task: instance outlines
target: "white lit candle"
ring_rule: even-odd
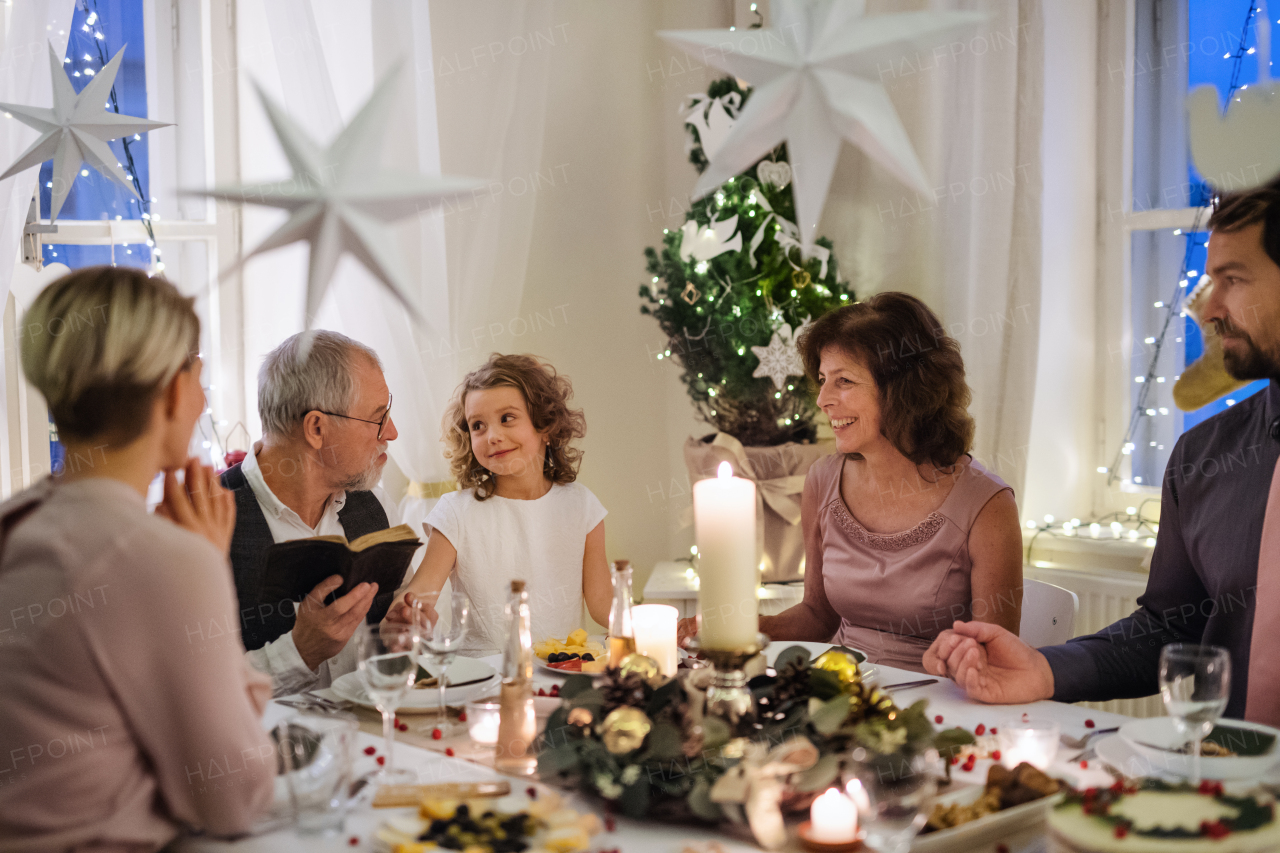
[[[475,743],[485,745],[493,745],[497,743],[500,723],[500,705],[495,702],[478,703],[470,703],[466,706],[468,729],[471,738]]]
[[[1028,722],[1018,721],[1007,721],[1000,724],[999,738],[1002,764],[1011,769],[1024,761],[1041,770],[1046,770],[1058,753],[1060,726],[1055,722],[1033,720]]]
[[[857,835],[857,810],[853,802],[836,788],[831,788],[818,797],[811,805],[809,838],[820,843],[833,844],[853,843]]]
[[[678,609],[673,606],[657,604],[633,605],[632,614],[636,646],[636,651],[657,661],[660,670],[664,676],[675,677],[678,662],[677,635]]]
[[[756,553],[756,489],[752,481],[732,476],[732,469],[728,462],[720,462],[717,477],[696,482],[693,488],[699,578],[700,642],[707,649],[740,649],[754,644],[758,629],[758,571]]]

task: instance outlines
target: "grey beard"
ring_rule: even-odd
[[[370,491],[380,482],[383,466],[378,463],[375,458],[364,471],[359,474],[339,483],[339,487],[345,491]]]

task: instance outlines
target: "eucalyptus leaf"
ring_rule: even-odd
[[[625,787],[618,801],[621,810],[626,816],[638,819],[644,817],[648,810],[650,801],[649,783],[643,775],[636,783]]]
[[[810,668],[809,673],[810,694],[819,699],[826,700],[844,693],[844,685],[835,673],[825,670]]]
[[[732,733],[727,723],[718,718],[710,717],[704,717],[701,722],[703,730],[704,742],[703,748],[706,753],[720,748],[731,739]]]
[[[576,674],[569,674],[561,686],[560,693],[560,698],[565,699],[571,699],[583,693],[592,689],[594,681],[592,677],[588,675]]]
[[[655,722],[645,742],[647,756],[651,759],[661,761],[669,761],[683,756],[681,731],[674,725],[666,722]]]
[[[851,708],[850,697],[846,695],[840,695],[826,702],[811,715],[810,721],[814,728],[821,734],[829,736],[838,731],[848,716]]]
[[[800,666],[804,667],[809,665],[810,660],[810,655],[808,650],[802,646],[793,646],[785,649],[779,653],[773,665],[773,669],[780,672],[789,665],[798,662]]]
[[[832,646],[834,650],[846,652],[854,657],[859,664],[866,661],[866,655],[852,648],[841,646]]]
[[[693,814],[706,821],[713,822],[719,822],[724,816],[721,807],[710,799],[712,781],[704,776],[698,778],[686,799],[686,803]]]
[[[841,758],[839,754],[832,753],[822,756],[813,767],[796,775],[793,779],[791,787],[800,792],[811,792],[825,789],[837,780],[841,767]]]

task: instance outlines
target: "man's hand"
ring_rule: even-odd
[[[334,574],[318,584],[299,605],[295,624],[292,633],[295,645],[306,666],[313,671],[324,661],[337,655],[346,645],[364,619],[379,588],[376,583],[362,583],[327,606],[322,603],[328,595],[342,585],[343,577]]]
[[[404,624],[413,624],[416,618],[425,620],[426,624],[434,625],[438,622],[439,616],[431,601],[425,597],[417,596],[410,592],[406,592],[403,600],[393,603],[384,619],[385,622]],[[432,595],[432,601],[439,594]],[[422,615],[415,617],[415,611]]]
[[[178,483],[175,469],[164,471],[164,499],[156,509],[156,515],[167,518],[182,527],[207,539],[224,554],[228,554],[235,524],[235,498],[231,492],[223,488],[211,467],[202,465],[192,456],[185,467],[185,483]]]
[[[950,677],[974,700],[991,704],[1018,704],[1051,698],[1054,691],[1054,676],[1046,658],[1006,629],[990,623],[956,621],[951,630],[943,631],[924,654],[923,667],[931,674]]]

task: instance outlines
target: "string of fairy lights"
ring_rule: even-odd
[[[1124,437],[1109,466],[1098,468],[1098,473],[1107,474],[1107,485],[1112,486],[1120,479],[1124,457],[1131,456],[1136,447],[1134,438],[1144,418],[1170,414],[1169,408],[1152,406],[1150,399],[1154,387],[1165,383],[1165,377],[1159,375],[1159,361],[1170,331],[1176,321],[1186,317],[1183,302],[1192,278],[1200,272],[1189,268],[1196,251],[1207,244],[1209,238],[1200,236],[1206,207],[1197,208],[1191,227],[1186,233],[1186,246],[1177,282],[1168,300],[1155,301],[1154,307],[1165,311],[1160,333],[1144,340],[1152,349],[1146,373],[1133,380],[1139,385],[1137,398]],[[1256,53],[1256,48],[1246,46],[1259,9],[1257,0],[1251,0],[1236,49],[1222,57],[1231,60],[1232,72],[1226,100],[1229,104],[1242,87],[1239,82],[1242,68],[1245,58]],[[1182,235],[1182,230],[1178,228],[1173,234]]]
[[[92,52],[84,51],[79,58],[72,56],[74,38],[68,38],[68,51],[63,61],[73,78],[94,77],[110,61],[110,52],[107,47],[103,20],[96,0],[78,0],[77,7],[86,15],[79,31],[91,35]],[[128,202],[139,206],[139,218],[147,234],[146,244],[151,253],[150,275],[164,272],[162,252],[156,241],[152,221],[161,218],[151,209],[156,200],[144,191],[134,157],[134,147],[142,141],[140,133],[120,138],[125,162],[119,163],[137,194],[137,198],[130,198]],[[105,107],[117,114],[121,113],[120,100],[114,84]],[[129,244],[123,243],[126,253],[132,254]],[[126,218],[123,214],[115,214],[115,220],[122,220]],[[81,173],[85,178],[92,174],[86,170]]]
[[[1143,341],[1152,348],[1146,373],[1133,379],[1139,385],[1138,394],[1124,438],[1110,466],[1097,468],[1099,473],[1108,475],[1107,483],[1110,487],[1120,478],[1124,457],[1131,456],[1136,448],[1134,437],[1145,418],[1169,414],[1169,408],[1152,405],[1153,389],[1165,383],[1165,377],[1159,375],[1160,358],[1171,328],[1186,315],[1183,302],[1193,279],[1201,272],[1190,267],[1198,250],[1207,245],[1208,240],[1201,228],[1207,208],[1201,205],[1196,211],[1191,227],[1186,231],[1174,230],[1176,236],[1186,235],[1186,245],[1177,281],[1168,299],[1154,302],[1152,306],[1165,311],[1160,333]],[[1159,527],[1158,521],[1146,517],[1144,509],[1159,499],[1147,498],[1135,506],[1128,506],[1125,511],[1108,513],[1085,522],[1077,518],[1060,520],[1051,515],[1044,516],[1043,522],[1028,518],[1025,527],[1034,532],[1027,544],[1025,558],[1029,564],[1037,540],[1042,536],[1060,536],[1107,541],[1125,541],[1154,548]],[[1229,104],[1239,90],[1248,86],[1239,82],[1244,60],[1256,53],[1256,48],[1246,46],[1260,8],[1257,0],[1251,1],[1236,49],[1222,56],[1232,62],[1230,83],[1226,100]]]

